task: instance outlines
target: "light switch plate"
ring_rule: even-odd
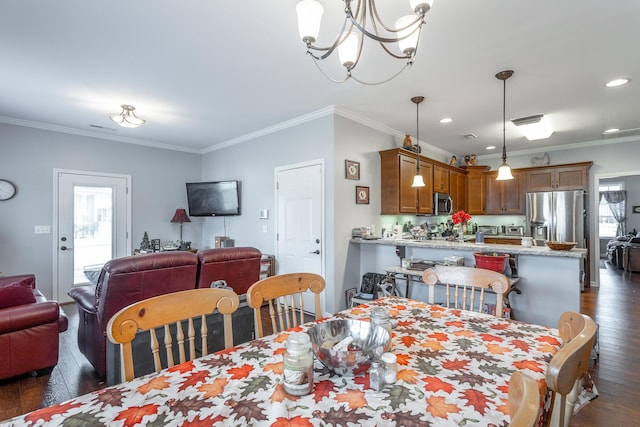
[[[50,234],[50,226],[48,225],[38,225],[34,226],[34,234]]]

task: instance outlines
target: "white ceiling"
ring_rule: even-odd
[[[389,83],[378,86],[364,86],[352,80],[340,85],[326,80],[307,56],[297,33],[295,0],[202,0],[180,1],[156,0],[114,0],[107,2],[79,0],[37,1],[3,1],[0,19],[0,121],[61,130],[70,129],[125,141],[177,147],[198,153],[243,139],[249,134],[334,106],[402,133],[415,134],[416,110],[409,98],[421,94],[427,99],[420,107],[420,139],[455,154],[486,153],[484,146],[497,145],[496,154],[500,154],[502,141],[502,83],[493,76],[506,68],[516,72],[507,82],[507,120],[545,112],[556,130],[550,139],[530,143],[509,122],[507,126],[508,151],[540,150],[556,145],[601,140],[603,130],[614,127],[624,130],[640,128],[639,102],[640,98],[640,0],[560,0],[437,0],[427,16],[414,66]],[[337,28],[344,3],[339,0],[320,0],[326,8],[320,42],[327,45]],[[125,103],[134,105],[146,124],[136,129],[121,128],[107,118]],[[362,75],[375,71],[387,76],[401,64],[378,54],[373,45],[364,54],[377,60],[359,65]],[[409,11],[408,0],[379,0],[379,7],[390,22]],[[603,87],[606,81],[619,77],[632,78],[628,85],[611,89]],[[328,72],[338,76],[341,71],[333,57],[325,61]],[[454,118],[451,124],[439,124],[442,117]],[[470,132],[478,137],[471,142],[462,136]]]

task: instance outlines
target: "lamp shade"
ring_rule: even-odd
[[[323,6],[318,1],[312,0],[302,0],[296,5],[296,9],[298,21],[299,36],[303,41],[312,43],[317,40],[320,29],[321,19],[323,12]]]
[[[496,180],[509,180],[514,179],[509,165],[505,163],[504,163],[499,167],[498,172],[498,174],[496,178]]]
[[[359,47],[360,40],[358,36],[355,32],[351,32],[347,37],[342,44],[338,45],[338,51],[339,59],[342,65],[348,68],[353,67],[358,57]]]
[[[417,30],[420,26],[420,21],[416,21],[416,15],[407,15],[400,18],[396,21],[396,27],[398,31],[398,45],[400,50],[406,55],[410,55],[414,53],[417,47],[418,39],[420,34]]]
[[[185,209],[179,208],[178,210],[177,208],[173,217],[170,222],[175,223],[179,223],[192,222],[187,214]]]

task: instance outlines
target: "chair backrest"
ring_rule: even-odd
[[[549,388],[555,392],[554,403],[551,416],[551,426],[566,426],[570,425],[573,409],[580,391],[582,377],[588,369],[596,333],[596,324],[589,316],[574,312],[566,312],[561,315],[558,325],[559,334],[565,343],[552,358],[546,374],[546,381]]]
[[[179,352],[179,364],[195,358],[195,332],[193,318],[200,317],[200,337],[203,355],[208,354],[207,345],[207,325],[205,316],[217,309],[223,316],[225,349],[233,346],[232,315],[239,307],[239,297],[232,291],[227,289],[211,288],[202,288],[182,291],[158,296],[134,303],[118,311],[109,321],[107,327],[107,336],[114,344],[120,344],[122,381],[128,381],[134,378],[133,357],[131,343],[139,331],[149,331],[151,339],[151,348],[156,373],[162,369],[156,329],[161,327],[165,330],[163,344],[166,351],[167,368],[173,366],[173,342],[170,325],[176,324],[176,342]],[[187,360],[185,349],[185,334],[183,328],[183,321],[187,326],[186,339],[189,345],[189,356]]]
[[[285,330],[298,325],[304,323],[304,305],[303,294],[308,290],[315,294],[315,318],[319,320],[322,316],[322,310],[320,298],[320,294],[325,288],[325,280],[319,275],[311,273],[292,273],[268,277],[257,282],[251,286],[247,292],[247,303],[254,311],[257,338],[264,337],[261,313],[261,307],[268,302],[269,314],[271,329],[273,333]]]
[[[438,266],[425,270],[422,275],[423,281],[429,285],[429,303],[434,304],[441,303],[447,307],[452,307],[470,311],[485,312],[485,290],[490,289],[496,294],[495,312],[489,310],[490,314],[495,314],[496,317],[503,317],[503,295],[509,290],[510,286],[508,279],[503,274],[489,270],[471,267],[457,266]],[[445,291],[445,299],[441,301],[436,301],[436,286],[442,286]]]
[[[541,405],[541,395],[536,381],[531,377],[516,370],[510,378],[508,394],[509,398],[508,402],[510,418],[511,418],[510,427],[532,427],[538,424]]]
[[[260,279],[260,269],[262,253],[258,249],[251,247],[231,247],[227,248],[217,248],[202,250],[197,253],[198,263],[198,272],[195,287],[201,288],[210,287],[211,283],[219,280],[223,280],[239,295],[245,294],[249,287]]]

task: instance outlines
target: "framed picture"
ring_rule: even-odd
[[[635,214],[640,214],[640,206],[633,206],[632,211]]]
[[[353,161],[349,160],[345,160],[345,178],[348,179],[355,180],[359,180],[360,178],[360,163],[358,162]]]
[[[369,187],[360,186],[356,186],[356,204],[369,204]]]
[[[352,306],[352,300],[355,295],[356,295],[357,291],[358,290],[354,287],[355,288],[350,288],[345,291],[345,295],[346,307],[349,308]]]

